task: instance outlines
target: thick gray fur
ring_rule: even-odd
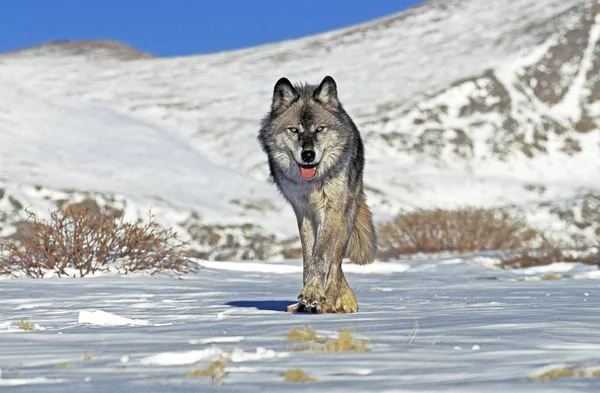
[[[366,264],[374,260],[376,249],[376,238],[371,213],[366,203],[363,182],[363,174],[365,162],[363,142],[359,131],[339,101],[336,83],[332,77],[326,76],[319,85],[294,85],[286,78],[282,78],[275,84],[270,111],[262,122],[258,137],[259,142],[267,156],[272,178],[280,191],[295,211],[302,243],[304,267],[303,276],[304,288],[299,297],[301,303],[292,311],[309,310],[333,312],[356,312],[358,307],[341,269],[342,257],[347,255],[353,263]],[[308,164],[304,159],[306,150],[313,152],[314,160]],[[306,169],[305,174],[316,170],[315,176],[309,179],[301,175],[301,166]]]

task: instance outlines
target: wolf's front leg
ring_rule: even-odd
[[[329,313],[354,313],[358,311],[358,304],[351,288],[350,288],[342,270],[341,264],[333,263],[327,278],[326,289],[326,294],[327,300],[326,304],[322,307],[324,312]]]
[[[315,240],[315,233],[312,223],[307,215],[303,215],[299,212],[296,213],[298,220],[298,225],[301,241],[302,250],[303,258],[303,284],[305,284],[308,272],[309,272],[313,251]]]
[[[302,304],[315,310],[311,311],[322,312],[322,307],[326,300],[325,285],[325,281],[333,265],[341,265],[344,249],[347,242],[349,230],[342,215],[336,211],[329,210],[324,216],[324,218],[320,223],[317,233],[312,255],[305,277],[304,289],[298,298]],[[339,281],[333,287],[340,288],[343,275],[337,275]],[[339,296],[339,290],[334,290],[331,294],[336,297]]]
[[[310,269],[310,265],[312,257],[315,240],[315,235],[313,226],[307,215],[304,214],[300,211],[296,211],[301,242],[303,258],[303,285],[305,285],[307,276]],[[309,311],[302,302],[288,306],[287,311],[290,312],[300,312]]]

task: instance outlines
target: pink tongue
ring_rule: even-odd
[[[313,178],[316,174],[316,167],[308,168],[307,168],[300,167],[301,174],[303,178],[309,179]]]

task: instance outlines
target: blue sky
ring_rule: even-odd
[[[102,38],[118,40],[159,56],[171,56],[211,52],[240,48],[309,35],[362,22],[394,13],[420,3],[421,0],[187,0],[0,0],[0,52],[18,49],[57,39],[79,39]]]

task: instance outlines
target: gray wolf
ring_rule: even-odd
[[[338,98],[337,85],[332,76],[326,76],[319,85],[294,85],[285,77],[278,80],[274,87],[270,111],[261,123],[258,140],[263,150],[267,155],[271,175],[279,190],[294,209],[300,234],[303,256],[303,289],[298,297],[299,303],[288,307],[287,312],[358,312],[358,304],[342,270],[342,258],[347,255],[353,263],[364,264],[373,262],[376,249],[376,237],[371,213],[367,205],[363,187],[364,149],[360,133]]]

